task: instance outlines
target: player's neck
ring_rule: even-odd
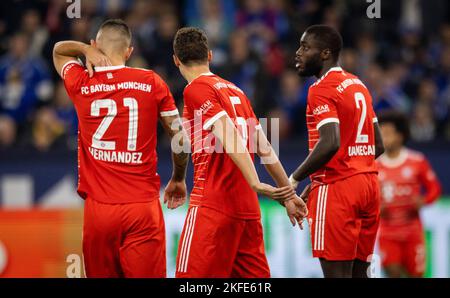
[[[126,62],[123,56],[124,55],[121,55],[113,54],[109,52],[105,52],[105,54],[109,59],[111,63],[111,66],[120,66],[125,65]]]
[[[386,150],[386,156],[390,159],[395,159],[399,157],[404,148],[402,147],[398,147],[400,148],[396,148],[392,150]]]
[[[197,78],[202,75],[206,73],[210,73],[210,70],[208,65],[198,65],[194,66],[186,67],[184,74],[186,80],[190,83]]]
[[[324,75],[331,69],[335,67],[338,67],[338,64],[334,62],[329,64],[324,65],[324,66],[318,75],[315,76],[319,79]]]
[[[124,62],[123,58],[110,58],[110,59],[112,66],[120,66],[125,65],[125,60]]]

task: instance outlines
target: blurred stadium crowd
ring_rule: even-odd
[[[293,59],[301,33],[308,26],[315,23],[324,23],[334,25],[343,35],[345,48],[341,57],[341,65],[347,70],[360,76],[372,92],[376,111],[393,108],[410,114],[413,140],[419,142],[431,142],[438,139],[450,140],[450,44],[449,3],[445,0],[403,0],[394,1],[382,0],[382,19],[369,19],[366,14],[368,3],[364,0],[289,0],[188,0],[182,1],[160,0],[81,0],[81,19],[69,19],[66,14],[68,3],[64,0],[34,1],[0,0],[0,149],[9,151],[18,148],[33,148],[39,151],[76,149],[77,121],[75,112],[62,83],[52,65],[51,54],[54,43],[60,40],[71,39],[87,42],[94,37],[99,25],[107,18],[122,18],[132,27],[134,52],[128,66],[152,68],[166,79],[180,107],[185,83],[172,62],[172,38],[179,27],[188,25],[201,27],[207,32],[214,55],[212,66],[214,72],[232,81],[242,88],[252,101],[256,114],[260,117],[276,117],[280,119],[280,140],[306,139],[304,116],[308,88],[314,79],[302,80],[295,72]]]

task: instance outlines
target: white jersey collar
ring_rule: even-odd
[[[199,78],[203,76],[211,76],[215,75],[214,73],[210,72],[204,72],[206,73],[202,73],[195,78],[189,83],[188,83],[187,87],[188,86],[193,82]]]
[[[389,168],[393,168],[397,167],[401,165],[405,162],[408,157],[408,150],[404,148],[400,151],[400,154],[395,158],[389,158],[386,153],[382,155],[379,160],[385,166]]]
[[[115,65],[117,66],[112,66],[98,67],[94,67],[94,69],[96,72],[109,71],[125,68],[125,65]]]
[[[322,81],[329,73],[334,72],[341,72],[344,70],[341,67],[337,66],[335,67],[333,67],[328,70],[325,74],[314,83],[314,85],[316,85]]]

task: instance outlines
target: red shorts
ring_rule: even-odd
[[[372,174],[358,174],[335,182],[331,184],[314,187],[309,196],[308,203],[309,214],[308,219],[311,235],[313,256],[332,261],[344,261],[358,259],[366,262],[369,256],[373,253],[379,221],[380,203],[379,185],[377,175]]]
[[[379,246],[383,267],[395,265],[401,266],[407,273],[410,277],[423,277],[425,270],[425,243],[423,233],[417,233],[405,240],[401,240],[380,236],[379,241]]]
[[[271,276],[264,250],[263,232],[260,220],[246,220],[233,218],[212,209],[204,207],[191,207],[188,212],[178,248],[176,277],[187,278],[225,277],[240,278],[267,278]]]
[[[85,265],[86,277],[166,277],[166,262],[165,239],[164,221],[161,206],[159,200],[154,200],[150,202],[121,204],[104,204],[87,197],[85,202],[83,236],[83,254]]]

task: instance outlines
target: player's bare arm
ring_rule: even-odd
[[[280,188],[276,188],[264,183],[261,183],[258,176],[252,160],[243,140],[231,120],[226,114],[214,122],[212,129],[213,133],[221,143],[226,153],[228,154],[235,164],[240,170],[246,180],[252,188],[252,189],[258,193],[269,197],[273,199],[282,201],[290,198],[296,193],[290,185]]]
[[[290,184],[288,177],[279,159],[263,131],[259,128],[254,134],[254,142],[255,140],[258,155],[262,160],[267,171],[275,182],[278,187],[282,187],[289,186]],[[306,204],[295,194],[287,200],[279,202],[285,207],[292,224],[295,226],[295,222],[297,221],[301,229],[303,229],[302,222],[308,213]]]
[[[375,141],[375,160],[385,152],[385,150],[382,138],[380,129],[378,123],[374,123]]]
[[[184,204],[186,200],[187,193],[185,180],[187,167],[189,159],[189,154],[181,150],[181,152],[172,152],[172,158],[173,170],[171,179],[165,189],[164,197],[164,201],[169,209],[174,209]],[[184,148],[185,142],[189,142],[188,137],[183,128],[180,117],[177,115],[175,116],[167,116],[161,117],[161,122],[166,132],[172,141],[175,136],[184,136],[178,139],[177,138],[179,148]]]
[[[340,147],[340,132],[338,123],[329,123],[324,125],[319,128],[319,138],[318,142],[308,156],[299,167],[295,170],[290,179],[296,189],[298,183],[314,173],[328,163],[339,149]]]
[[[60,41],[55,44],[53,50],[53,62],[57,72],[61,76],[62,67],[69,61],[77,61],[78,57],[82,56],[86,57],[86,64],[90,77],[92,77],[94,71],[92,66],[110,66],[111,64],[110,59],[94,46],[92,40],[90,45],[86,44],[82,42],[74,41]]]

